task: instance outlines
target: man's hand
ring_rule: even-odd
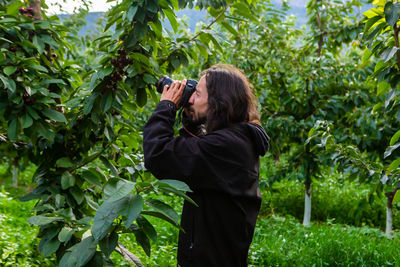
[[[175,103],[175,104],[178,109],[178,106],[182,97],[183,91],[186,85],[186,80],[182,80],[184,81],[176,81],[172,83],[170,87],[167,85],[165,85],[164,89],[161,96],[160,101],[165,100],[169,100]]]

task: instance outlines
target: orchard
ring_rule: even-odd
[[[270,137],[270,151],[260,161],[260,188],[263,200],[249,256],[249,266],[330,265],[340,266],[359,265],[374,266],[399,265],[400,190],[400,47],[399,43],[400,3],[380,0],[370,3],[358,1],[307,0],[306,26],[298,27],[286,1],[275,5],[263,0],[128,0],[114,1],[95,31],[83,36],[79,34],[89,10],[82,8],[63,20],[56,15],[50,15],[45,0],[0,0],[0,230],[0,266],[176,266],[176,248],[183,200],[196,204],[187,194],[191,189],[185,183],[175,180],[158,180],[144,167],[142,131],[145,124],[160,99],[156,84],[164,74],[175,79],[199,79],[201,71],[218,62],[229,63],[241,69],[251,82],[259,103],[262,125]],[[186,22],[177,17],[178,10],[206,11],[207,19],[198,23],[195,32],[190,31]],[[182,128],[178,119],[174,128]],[[83,7],[89,1],[81,0]]]

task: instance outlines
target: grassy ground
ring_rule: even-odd
[[[392,239],[388,239],[379,229],[365,227],[355,227],[342,224],[324,223],[314,223],[309,227],[303,227],[296,218],[289,215],[268,216],[266,211],[258,220],[252,245],[249,254],[249,266],[400,266],[400,259],[397,254],[400,250],[399,233]],[[20,203],[17,198],[29,190],[29,179],[21,179],[26,186],[17,188],[0,186],[0,266],[57,266],[54,257],[43,258],[38,251],[37,227],[31,226],[26,220],[31,214],[35,201]],[[158,232],[157,242],[152,243],[151,257],[147,257],[141,247],[137,246],[134,235],[126,234],[121,236],[120,241],[131,251],[138,256],[146,266],[176,266],[176,261],[178,230],[166,222],[152,218],[148,218]],[[131,266],[118,254],[114,251],[111,256],[115,266]],[[341,198],[354,205],[354,199],[350,197],[355,194],[356,187],[354,185],[348,193],[341,191]],[[183,202],[175,198],[169,198],[168,202],[179,212]],[[289,201],[287,195],[293,196],[293,190],[288,194],[278,189],[279,198],[275,202]],[[337,186],[328,181],[327,183],[321,183],[321,188],[330,188]],[[271,198],[264,194],[264,200],[271,204]],[[294,188],[289,183],[283,186]],[[5,171],[0,167],[0,174]],[[28,167],[26,172],[33,172]],[[344,208],[345,203],[339,205]],[[3,184],[10,185],[9,181]],[[325,192],[323,195],[330,195]],[[334,197],[329,197],[333,201]],[[288,206],[293,207],[293,203]]]

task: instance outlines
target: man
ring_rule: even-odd
[[[261,196],[258,189],[259,169],[259,156],[266,154],[269,138],[259,123],[255,97],[245,76],[233,66],[218,64],[203,72],[195,91],[189,99],[190,107],[185,109],[184,129],[180,131],[180,136],[174,137],[173,127],[175,120],[177,106],[181,98],[186,81],[177,82],[165,87],[158,105],[144,128],[143,139],[145,166],[159,179],[178,179],[189,185],[193,192],[188,194],[198,205],[198,207],[185,201],[180,224],[185,231],[179,233],[178,252],[178,265],[183,267],[192,266],[230,266],[247,266],[247,258],[261,202]],[[201,124],[205,125],[207,133],[202,132]]]

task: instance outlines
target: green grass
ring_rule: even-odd
[[[26,220],[31,216],[31,211],[34,205],[34,201],[26,202],[23,203],[11,197],[11,195],[2,188],[0,191],[0,266],[55,266],[56,264],[53,256],[46,258],[41,255],[37,249],[39,241],[37,238],[38,228],[30,225]]]

